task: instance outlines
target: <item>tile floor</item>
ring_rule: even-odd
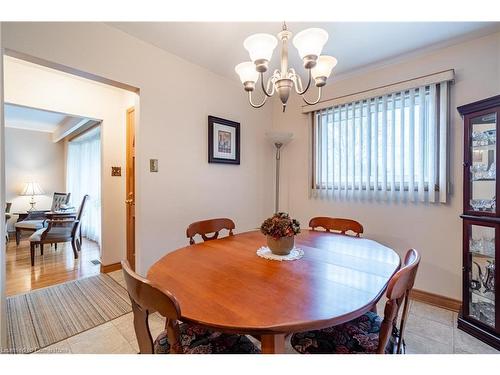
[[[456,328],[457,313],[417,302],[412,300],[410,307],[410,311],[405,338],[408,354],[450,354],[454,353],[469,354],[500,354],[498,351]],[[37,353],[85,353],[130,354],[137,353],[138,347],[133,327],[132,312],[114,320],[43,349]],[[150,326],[154,337],[163,330],[164,323],[160,315],[152,315],[150,319]],[[116,281],[125,286],[121,271],[117,271],[110,274]],[[379,306],[379,312],[383,311],[383,305],[386,301],[380,301]],[[294,353],[288,342],[287,344],[287,353]]]

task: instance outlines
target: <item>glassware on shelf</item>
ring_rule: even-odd
[[[491,238],[483,238],[477,239],[471,238],[469,241],[469,251],[475,253],[488,256],[490,257],[494,257],[495,255],[495,240]]]
[[[496,162],[493,162],[490,166],[487,173],[486,178],[493,179],[497,178],[496,177]]]
[[[484,211],[491,212],[495,211],[496,207],[496,201],[495,197],[492,199],[471,199],[470,201],[470,205],[474,211]]]
[[[496,163],[492,163],[489,169],[486,164],[480,163],[482,164],[475,164],[470,167],[471,175],[473,181],[488,179],[495,179],[496,177]]]
[[[496,144],[496,130],[489,130],[487,131],[473,131],[472,134],[472,146],[474,147],[478,147],[492,145]]]
[[[477,262],[473,261],[473,263],[477,266],[478,270],[478,274],[479,280],[482,284],[484,288],[485,293],[489,292],[494,293],[495,291],[495,261],[488,260],[484,272],[481,266]]]
[[[482,322],[491,326],[495,326],[495,307],[493,303],[484,301],[480,301],[476,302],[471,302],[470,308],[470,315]]]

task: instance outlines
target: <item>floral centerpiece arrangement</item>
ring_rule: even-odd
[[[297,220],[293,219],[286,213],[282,212],[278,212],[263,222],[260,229],[263,234],[267,236],[267,243],[270,250],[277,255],[288,255],[294,247],[294,236],[300,232],[300,224]]]

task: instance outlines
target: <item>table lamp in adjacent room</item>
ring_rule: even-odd
[[[280,176],[280,156],[281,150],[285,145],[291,141],[293,137],[293,133],[289,132],[278,131],[266,132],[266,137],[272,142],[276,149],[276,155],[275,153],[276,163],[276,175],[275,198],[275,212],[279,212],[279,198]]]
[[[20,195],[23,196],[31,196],[31,199],[29,203],[32,206],[29,210],[29,212],[33,211],[36,205],[35,196],[41,195],[45,194],[44,193],[39,183],[35,182],[28,182],[24,184],[24,185]]]

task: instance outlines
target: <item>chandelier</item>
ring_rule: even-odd
[[[288,43],[292,35],[284,22],[282,30],[277,36],[281,43],[281,60],[280,69],[276,69],[264,84],[264,74],[268,69],[273,52],[278,43],[277,38],[270,34],[260,33],[247,37],[243,43],[244,47],[249,53],[251,61],[241,63],[236,66],[235,70],[244,86],[244,90],[248,92],[249,101],[252,107],[259,108],[265,104],[268,97],[272,97],[276,91],[282,103],[284,113],[288,99],[293,87],[297,94],[301,96],[306,104],[313,105],[321,101],[321,91],[337,62],[336,58],[320,54],[328,38],[328,34],[325,30],[318,28],[309,28],[298,33],[293,39],[293,43],[303,61],[303,66],[308,72],[308,81],[304,88],[301,78],[294,68],[288,68]],[[264,96],[260,103],[255,104],[252,99],[252,93],[260,76],[261,86]],[[318,89],[318,95],[316,100],[311,102],[306,99],[305,95],[311,86],[312,80]]]

